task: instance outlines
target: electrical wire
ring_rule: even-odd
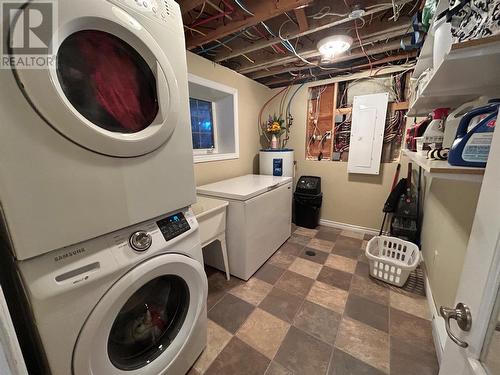
[[[285,54],[287,53],[282,49],[282,48],[277,45],[271,45],[271,47],[276,53]],[[258,26],[254,26],[252,27],[260,36],[269,40],[257,27]],[[262,24],[274,38],[274,35],[267,26],[263,22]]]
[[[313,105],[311,104],[309,115],[309,124],[312,120],[313,129],[312,127],[312,133],[309,137],[308,145],[306,149],[307,153],[307,157],[312,157],[310,152],[310,148],[311,144],[315,142],[316,138],[316,133],[320,133],[317,135],[321,137],[321,133],[318,127],[318,122],[321,109],[321,96],[327,89],[328,85],[326,85],[317,87],[318,91],[316,95],[316,98],[312,99],[313,92],[311,90],[310,95],[309,102],[310,104],[314,99],[316,103],[314,106],[314,113],[312,113],[313,109]]]
[[[207,2],[205,0],[202,5],[202,7],[199,13],[194,19],[195,20],[199,19],[202,14],[204,13],[205,7]]]
[[[215,45],[207,48],[201,47],[200,46],[201,50],[200,53],[204,53],[218,48],[239,37],[243,34],[243,31],[241,31],[237,33],[223,41],[221,41]]]
[[[195,32],[203,36],[206,36],[206,34],[198,30],[185,25],[184,24],[184,28],[185,28],[190,31]],[[228,46],[224,43],[217,39],[215,41],[219,43],[224,47],[230,51],[234,50],[232,48]]]
[[[305,84],[306,83],[302,83],[292,94],[289,99],[288,102],[285,112],[286,130],[286,135],[285,137],[282,141],[282,146],[285,147],[290,137],[289,135],[290,131],[291,126],[292,128],[293,122],[293,117],[291,113],[291,104],[293,100],[296,95]]]
[[[368,60],[368,61],[370,68],[370,75],[371,75],[373,68],[372,62],[369,56],[366,52],[363,45],[362,41],[360,37],[358,28],[357,24],[357,20],[358,19],[354,20],[354,23],[356,35],[358,39],[358,41],[362,51]],[[364,20],[365,19],[361,18],[363,21],[364,22]],[[364,27],[364,23],[363,24]]]
[[[215,40],[218,44],[209,48],[201,48],[200,54],[201,53],[206,53],[211,51],[222,46],[229,50],[229,51],[233,51],[233,49],[226,44],[227,42],[232,40],[239,36],[239,34],[243,33],[247,30],[243,30],[243,31],[234,36],[234,37],[224,41],[219,41],[221,40],[215,39]],[[198,30],[185,25],[184,24],[184,28],[193,32],[195,32],[203,36],[206,36],[206,34]],[[253,64],[256,62],[250,58],[245,54],[242,54],[243,57]]]
[[[245,12],[249,15],[252,16],[254,16],[254,13],[253,13],[246,8],[239,0],[234,0],[237,5]]]
[[[297,26],[298,24],[293,18],[289,16],[287,12],[284,12],[284,13],[289,20]]]
[[[265,103],[264,104],[259,112],[258,119],[258,123],[259,135],[264,135],[268,142],[270,140],[264,128],[262,127],[265,125],[262,121],[262,114],[264,110],[269,104],[272,101],[278,96],[284,92],[289,86],[287,86],[274,95]]]
[[[393,19],[395,23],[399,18],[400,16],[400,12],[404,6],[404,4],[399,5],[394,2],[396,1],[392,0],[393,14],[393,16],[389,18],[389,20]]]
[[[206,4],[207,3],[213,8],[221,13],[225,13],[225,10],[221,9],[220,7],[209,0],[206,0]],[[226,7],[228,8],[232,11],[234,11],[234,7],[230,6],[231,5],[224,1],[220,1],[219,5],[224,4],[225,9]],[[231,21],[234,19],[229,15],[227,14],[224,14],[225,18],[226,18]]]
[[[290,22],[290,20],[286,20],[286,21],[282,23],[278,31],[278,35],[282,42],[283,46],[291,52],[298,58],[305,63],[309,65],[319,66],[317,64],[309,61],[300,55],[295,49],[288,39],[284,38],[281,34],[282,29],[284,25]]]
[[[328,6],[324,6],[324,7],[320,9],[320,11],[312,15],[309,15],[308,18],[317,19],[321,19],[327,16],[331,16],[346,17],[350,14],[348,13],[338,13],[330,12],[331,8]]]

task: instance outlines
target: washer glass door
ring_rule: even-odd
[[[170,344],[175,338],[185,320],[189,304],[189,288],[183,279],[175,275],[165,275],[151,280],[132,295],[121,309],[112,326],[108,340],[108,352],[111,362],[118,368],[124,370],[131,370],[143,367],[159,356]]]
[[[57,132],[78,145],[101,154],[120,157],[134,157],[152,152],[167,142],[178,123],[180,107],[179,90],[177,79],[166,53],[175,53],[175,49],[167,49],[164,37],[170,33],[170,24],[165,24],[161,35],[152,35],[146,25],[134,18],[135,13],[101,0],[88,0],[84,2],[59,2],[58,11],[60,15],[59,24],[51,42],[55,63],[44,69],[13,69],[20,89],[34,110]],[[21,33],[22,21],[12,25],[11,36]]]

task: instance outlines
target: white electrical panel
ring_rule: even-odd
[[[377,175],[379,174],[387,111],[389,95],[388,93],[379,93],[369,95],[355,96],[353,100],[352,119],[349,149],[348,168],[348,173],[369,174]]]

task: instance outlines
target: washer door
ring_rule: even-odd
[[[59,24],[51,42],[55,57],[55,63],[47,69],[19,69],[14,71],[20,87],[30,104],[45,121],[61,134],[84,148],[106,155],[122,157],[131,157],[146,154],[156,149],[166,142],[178,124],[179,100],[179,89],[173,70],[164,51],[140,22],[122,9],[102,0],[90,0],[83,2],[60,2],[59,7]],[[23,22],[15,22],[10,32],[10,39],[22,32]]]
[[[73,373],[77,375],[100,374],[159,374],[172,362],[182,349],[204,309],[207,296],[207,282],[204,270],[200,263],[183,255],[173,254],[163,254],[145,261],[123,276],[103,297],[89,316],[80,333],[73,353]]]

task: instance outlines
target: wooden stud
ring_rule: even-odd
[[[296,17],[299,26],[299,30],[302,32],[308,30],[309,28],[307,16],[304,8],[300,8],[298,9],[294,9],[294,13]]]
[[[306,82],[310,79],[316,79],[316,78],[328,75],[334,75],[341,72],[347,72],[364,68],[371,66],[368,64],[362,64],[360,65],[354,66],[347,68],[345,68],[330,72],[320,72],[314,75],[309,75],[302,78],[281,78],[265,82],[262,83],[269,87],[275,88],[288,85],[293,82],[295,84]],[[372,66],[377,66],[396,61],[413,58],[417,56],[416,50],[411,52],[392,56],[372,62]]]
[[[206,0],[176,0],[179,5],[181,9],[181,14],[184,15],[188,13],[190,11],[198,7],[202,6],[205,1]]]
[[[335,119],[337,111],[338,92],[339,84],[340,83],[336,82],[334,84],[333,109],[332,125],[331,132],[331,143],[330,148],[331,146],[330,155],[330,160],[333,160],[333,156],[335,141]]]
[[[389,103],[389,111],[392,112],[400,110],[408,110],[409,106],[409,101],[404,101],[406,102],[393,102]],[[352,111],[352,107],[346,107],[342,108],[337,108],[335,113],[338,115],[343,115],[350,114]]]
[[[240,31],[246,28],[257,24],[261,22],[277,16],[285,12],[290,11],[298,7],[310,5],[309,4],[315,0],[282,0],[278,1],[261,1],[251,9],[249,9],[254,15],[242,20],[236,20],[225,25],[219,27],[203,36],[199,35],[194,36],[186,40],[186,48],[190,50],[226,36]]]

